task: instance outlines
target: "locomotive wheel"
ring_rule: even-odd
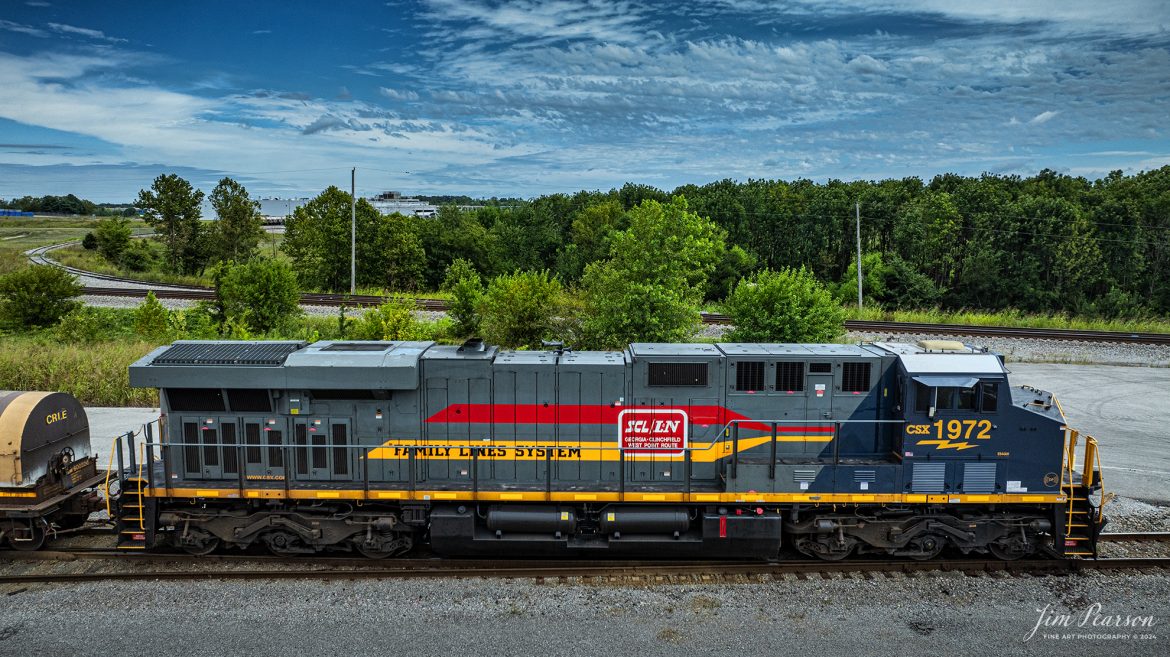
[[[826,561],[839,561],[848,557],[854,550],[856,543],[850,541],[844,550],[835,550],[831,547],[821,542],[810,539],[803,539],[796,542],[796,549],[805,555],[814,556]]]
[[[908,555],[911,559],[919,561],[926,561],[935,558],[941,553],[947,543],[944,538],[936,535],[928,534],[915,539],[911,544],[918,548],[919,552]]]
[[[188,534],[188,542],[180,546],[185,551],[190,554],[197,556],[203,556],[211,553],[218,549],[221,543],[219,538],[207,532],[196,529],[191,529]]]
[[[413,541],[408,535],[389,543],[384,542],[379,546],[370,546],[363,541],[356,538],[353,542],[354,547],[357,552],[370,559],[381,559],[404,554],[410,550],[413,546]]]
[[[1032,550],[1030,544],[1026,546],[1026,549],[1021,549],[1019,542],[1013,542],[1006,546],[994,543],[987,546],[992,555],[1001,560],[1008,561],[1014,561],[1031,554]]]
[[[263,534],[262,539],[272,554],[279,556],[290,556],[315,552],[312,548],[305,546],[297,536],[289,532],[281,531],[273,531]]]
[[[31,540],[15,540],[10,533],[7,539],[8,545],[14,549],[20,551],[33,551],[38,550],[45,544],[46,536],[43,528],[38,525],[34,525],[31,529]]]

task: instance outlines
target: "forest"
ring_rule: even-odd
[[[1010,309],[1038,313],[1060,312],[1099,317],[1126,317],[1170,314],[1170,166],[1129,176],[1118,171],[1096,181],[1045,170],[1033,177],[940,175],[927,182],[916,179],[818,183],[808,180],[727,180],[666,191],[635,184],[604,192],[546,195],[508,208],[490,207],[465,212],[445,206],[437,218],[412,222],[420,251],[413,273],[398,274],[398,288],[435,288],[448,264],[457,258],[469,259],[484,275],[548,268],[570,287],[579,280],[588,264],[607,256],[609,235],[627,227],[629,211],[648,198],[664,202],[675,196],[684,197],[691,212],[709,219],[723,231],[727,247],[710,280],[707,297],[721,299],[738,278],[756,269],[806,268],[846,300],[856,297],[855,202],[860,206],[866,297],[888,308]]]

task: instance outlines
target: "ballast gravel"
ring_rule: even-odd
[[[1170,577],[1160,574],[1117,575],[1091,572],[1070,576],[970,576],[937,572],[912,576],[784,577],[749,583],[631,585],[623,582],[504,580],[281,580],[0,585],[0,656],[114,655],[133,657],[228,655],[266,656],[359,655],[477,656],[498,655],[712,655],[740,657],[758,655],[1093,655],[1158,655],[1170,653]]]

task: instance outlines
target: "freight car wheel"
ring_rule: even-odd
[[[26,534],[22,536],[25,540],[18,540],[9,534],[7,538],[8,545],[14,549],[20,551],[35,551],[40,549],[45,543],[46,535],[44,529],[37,525],[30,528],[31,536]]]

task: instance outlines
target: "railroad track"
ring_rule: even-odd
[[[59,268],[78,276],[124,284],[147,286],[155,289],[156,295],[162,290],[195,290],[212,288],[200,288],[175,284],[160,283],[131,279],[98,273],[67,266],[49,257],[48,253],[53,250],[78,244],[80,242],[74,241],[34,248],[24,252],[27,257],[34,263]],[[128,288],[116,288],[128,292],[141,292],[141,295],[122,295],[145,297],[147,288],[134,289]],[[133,237],[142,237],[138,234]]]
[[[1068,574],[1093,570],[1122,571],[1170,570],[1170,557],[1106,558],[1087,560],[1031,559],[1010,562],[993,559],[907,560],[850,560],[835,562],[797,560],[778,562],[735,561],[521,560],[448,559],[435,557],[405,558],[386,562],[348,557],[313,556],[295,557],[266,555],[220,554],[195,557],[184,553],[151,553],[125,552],[110,548],[76,548],[35,552],[2,552],[0,561],[68,562],[87,559],[109,560],[134,564],[132,571],[69,573],[52,572],[0,575],[0,584],[147,580],[366,579],[516,578],[529,579],[599,578],[603,581],[662,583],[760,578],[792,575],[800,578],[825,577],[835,573],[871,576],[930,572],[945,573],[958,572],[973,576],[990,573],[1021,574]],[[1170,541],[1170,533],[1162,532],[1103,533],[1102,541],[1125,542]],[[199,566],[193,570],[181,569],[176,566]]]
[[[1069,340],[1093,342],[1135,343],[1156,344],[1170,344],[1170,334],[1061,329],[1047,329],[966,325],[939,324],[846,320],[845,325],[846,330],[858,332],[933,334],[954,336],[993,337],[1010,337],[1055,340]]]
[[[1050,329],[902,322],[846,320],[844,329],[854,332],[915,334],[980,337],[1004,337],[1072,341],[1155,344],[1170,344],[1170,334],[1061,329]],[[124,284],[147,285],[151,288],[99,287],[85,287],[84,295],[130,298],[144,298],[149,290],[158,298],[201,301],[214,299],[214,290],[210,288],[154,283],[94,273],[65,266],[46,256],[49,251],[76,243],[76,241],[31,249],[25,253],[33,262],[61,268],[76,275]],[[356,295],[321,293],[302,293],[301,305],[363,307],[378,306],[389,298],[375,295]],[[422,311],[447,311],[447,302],[436,299],[417,298],[412,300]],[[704,312],[700,314],[704,324],[725,325],[731,324],[730,317],[722,313]]]
[[[1170,558],[1113,558],[1107,559],[1071,561],[1035,559],[1007,562],[998,560],[878,561],[749,563],[594,562],[590,561],[562,563],[490,562],[451,562],[443,560],[428,560],[423,564],[398,561],[392,566],[310,569],[217,569],[211,570],[143,569],[98,573],[37,573],[0,576],[0,584],[61,583],[158,580],[170,581],[279,579],[284,580],[322,579],[330,580],[379,579],[452,579],[475,578],[534,579],[589,578],[621,582],[671,583],[679,580],[708,582],[717,579],[778,577],[793,575],[799,578],[825,577],[835,573],[860,574],[864,576],[922,573],[961,573],[972,576],[996,573],[1012,575],[1035,574],[1068,574],[1092,570],[1119,571],[1160,571],[1170,569]]]

